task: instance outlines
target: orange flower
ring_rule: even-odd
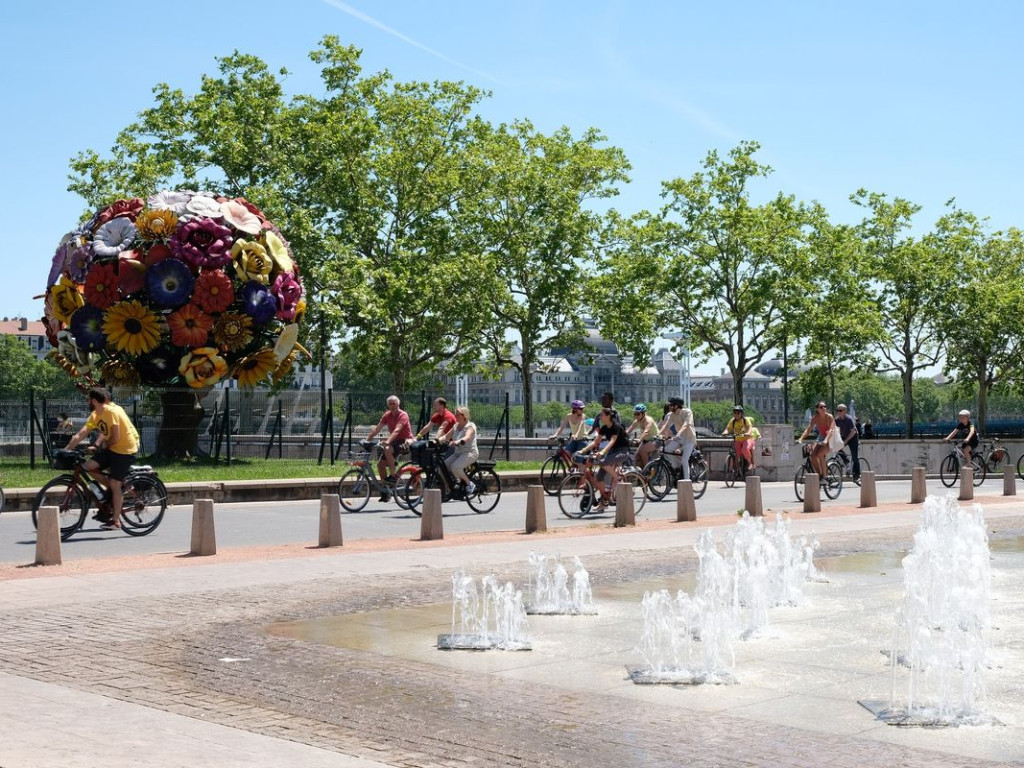
[[[204,345],[213,326],[213,318],[203,312],[198,306],[190,303],[170,315],[167,319],[167,323],[173,344],[184,347],[199,347]]]
[[[113,262],[106,263],[96,263],[92,265],[86,278],[84,288],[86,300],[89,304],[102,310],[107,309],[119,300],[118,279]]]

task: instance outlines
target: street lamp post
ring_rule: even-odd
[[[679,395],[689,409],[691,403],[690,360],[690,347],[689,343],[690,337],[689,333],[685,331],[664,333],[662,337],[677,342],[676,346],[682,349],[681,356],[673,356],[680,366]]]

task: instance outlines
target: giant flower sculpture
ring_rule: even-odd
[[[256,386],[285,376],[301,347],[294,339],[306,305],[298,267],[284,237],[257,207],[242,198],[228,199],[203,192],[163,191],[148,197],[117,200],[61,240],[53,259],[47,285],[44,323],[58,363],[82,384],[208,387],[233,376],[241,386]]]

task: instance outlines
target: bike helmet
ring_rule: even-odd
[[[733,411],[734,412],[744,412],[744,409],[742,405],[738,404],[734,406]]]
[[[968,418],[971,414],[972,413],[968,410],[965,409],[960,411],[958,415],[961,416],[968,416]]]
[[[583,409],[585,404],[582,400],[576,399],[571,402],[571,408],[576,409]]]
[[[588,418],[584,421],[588,427],[590,427],[594,425],[594,419],[592,418]]]
[[[647,409],[647,405],[640,403],[633,406],[634,413],[646,413]]]

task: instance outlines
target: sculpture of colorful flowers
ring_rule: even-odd
[[[244,388],[281,380],[290,370],[301,348],[296,339],[306,304],[298,266],[284,237],[257,207],[242,198],[229,199],[205,192],[161,191],[147,198],[118,199],[62,239],[51,264],[45,297],[44,321],[57,363],[82,384],[209,387],[231,376]]]

